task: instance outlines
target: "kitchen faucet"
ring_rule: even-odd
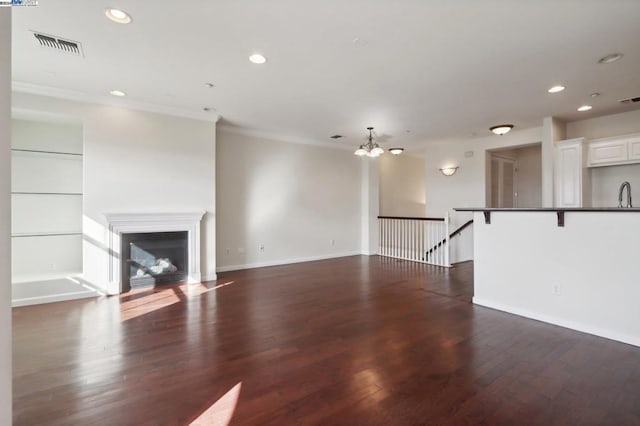
[[[631,208],[632,206],[631,189],[630,183],[626,181],[621,184],[619,191],[619,203],[618,207],[623,208],[621,207]],[[626,204],[627,205],[623,206],[622,201],[622,196],[625,186],[627,189],[627,195]]]

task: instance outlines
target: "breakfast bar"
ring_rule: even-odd
[[[474,212],[474,292],[473,303],[635,345],[640,347],[640,208],[458,208],[458,212]]]

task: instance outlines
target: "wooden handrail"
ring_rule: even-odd
[[[421,217],[409,217],[389,216],[379,216],[376,218],[381,219],[395,219],[408,220],[429,221],[443,221],[446,219],[442,218]]]
[[[454,231],[449,235],[449,238],[452,238],[456,236],[462,232],[462,231],[473,223],[473,219],[472,219],[470,220],[469,220]],[[432,254],[432,253],[446,242],[446,239],[443,239],[443,240],[433,247],[426,253],[425,258]]]
[[[450,234],[450,238],[451,238],[457,235],[462,232],[462,231],[473,223],[473,219],[472,219],[470,220],[469,220],[457,229]]]

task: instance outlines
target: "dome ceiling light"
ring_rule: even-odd
[[[490,128],[489,130],[495,134],[501,136],[509,132],[509,131],[513,129],[514,125],[510,124],[503,124],[501,125],[497,125]]]

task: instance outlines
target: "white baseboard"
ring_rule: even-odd
[[[216,272],[223,272],[264,267],[275,266],[298,263],[329,259],[352,256],[363,254],[359,251],[352,251],[354,252],[335,253],[327,255],[315,256],[301,258],[280,260],[273,261],[259,262],[244,264],[216,267]]]
[[[560,318],[534,312],[524,309],[491,301],[473,296],[472,300],[474,304],[510,313],[524,317],[567,328],[581,332],[605,338],[640,347],[640,337],[623,334],[608,329],[604,329]]]

